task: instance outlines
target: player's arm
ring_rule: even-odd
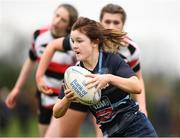
[[[60,117],[64,116],[67,111],[67,110],[69,107],[70,103],[66,98],[65,96],[63,99],[59,99],[57,103],[54,105],[53,110],[53,116],[56,118],[60,118]]]
[[[56,39],[49,43],[46,48],[42,56],[41,57],[41,61],[40,59],[39,65],[37,69],[36,76],[36,80],[39,90],[44,91],[42,92],[47,92],[48,94],[49,90],[45,85],[44,80],[43,82],[43,77],[53,56],[56,51],[64,51],[63,44],[63,42],[64,38],[58,38],[60,39]]]
[[[133,71],[123,59],[117,54],[112,54],[108,60],[106,64],[108,64],[109,68],[111,67],[112,69],[112,73],[110,74],[91,74],[88,76],[94,78],[90,80],[91,85],[96,86],[101,89],[105,87],[106,87],[107,84],[110,84],[115,86],[129,93],[136,94],[140,94],[141,92],[141,87],[139,79],[138,79]]]
[[[64,95],[63,99],[59,99],[57,103],[54,105],[53,110],[53,115],[55,118],[59,118],[63,116],[64,116],[68,109],[71,102],[76,100],[76,96],[75,98],[73,91],[72,93],[70,89],[66,89],[68,90],[65,90],[65,97]]]
[[[26,59],[25,63],[24,63],[18,78],[14,87],[11,91],[7,97],[5,102],[7,106],[7,107],[12,108],[15,106],[16,102],[16,100],[15,102],[16,98],[20,92],[26,81],[30,75],[35,64],[34,60],[33,62],[29,57],[28,59]]]
[[[134,55],[132,56],[133,60],[132,61],[130,61],[135,63],[131,64],[132,69],[133,69],[136,74],[136,75],[138,78],[140,82],[142,90],[141,94],[138,95],[134,94],[133,97],[134,97],[136,102],[138,102],[139,106],[139,110],[145,114],[147,116],[146,102],[145,93],[145,87],[143,78],[141,70],[140,61],[140,50],[136,45],[136,50]],[[137,61],[137,62],[133,62],[135,61]]]
[[[140,111],[142,112],[147,116],[148,116],[146,106],[145,90],[144,80],[143,79],[141,70],[139,70],[136,74],[140,82],[142,90],[141,94],[137,95],[134,95],[135,100],[139,103]]]
[[[136,76],[133,76],[129,78],[125,78],[113,75],[110,75],[109,78],[109,83],[113,85],[119,87],[117,88],[121,88],[121,89],[130,93],[136,94],[140,94],[141,92],[141,87],[140,82]]]
[[[142,90],[141,94],[136,95],[135,93],[133,96],[138,103],[139,103],[139,107],[140,111],[144,113],[147,117],[146,101],[145,94],[145,87],[143,78],[141,70],[140,61],[140,50],[136,43],[133,42],[133,43],[127,39],[129,41],[126,43],[131,43],[132,45],[136,47],[136,51],[135,52],[132,56],[131,59],[132,57],[131,63],[132,63],[134,64],[130,64],[131,67],[134,71],[140,82]],[[136,62],[133,61],[138,61]]]
[[[96,86],[98,90],[99,89],[103,89],[104,88],[109,84],[113,85],[121,89],[130,93],[136,94],[140,94],[141,92],[141,87],[139,79],[135,76],[129,77],[130,78],[125,78],[110,74],[101,74],[103,75],[95,74],[89,74],[84,76],[94,78],[92,79],[88,82],[87,83],[87,88],[90,88]]]

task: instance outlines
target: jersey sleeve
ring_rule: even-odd
[[[29,57],[32,61],[36,61],[37,59],[36,53],[34,49],[32,48],[30,49],[29,50]]]
[[[70,36],[66,36],[63,41],[63,47],[65,51],[72,50],[72,46],[71,48],[72,44],[72,43],[70,39]]]
[[[130,67],[118,54],[114,54],[110,59],[110,62],[109,63],[113,65],[110,65],[114,68],[112,69],[114,74],[121,77],[128,78],[136,75],[135,74],[134,72]]]
[[[131,68],[132,68],[134,72],[138,72],[141,68],[140,63],[140,50],[136,43],[131,41],[131,42],[128,47],[129,51],[130,51],[130,55],[131,55],[127,63],[128,63]]]
[[[33,34],[32,45],[30,49],[29,50],[29,57],[32,61],[36,61],[37,60],[37,56],[35,48],[35,41],[37,37],[40,33],[39,29],[38,31],[37,29]]]

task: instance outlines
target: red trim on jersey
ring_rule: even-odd
[[[130,61],[132,62],[128,62],[129,66],[131,67],[135,66],[138,62],[138,59],[134,60]]]
[[[39,30],[40,32],[40,34],[39,35],[47,31],[48,31],[49,28],[44,28]]]
[[[45,26],[39,29],[40,33],[39,36],[42,32],[43,33],[49,30],[50,29],[50,25],[46,25],[48,26]]]
[[[59,73],[64,73],[68,67],[72,66],[73,65],[65,64],[61,64],[53,62],[50,62],[50,63],[47,69],[54,72]],[[40,58],[38,58],[38,63],[40,60]]]
[[[105,109],[104,109],[100,111],[96,112],[96,116],[101,116],[105,114],[110,113],[112,112],[112,108],[110,107]]]
[[[35,43],[33,41],[32,46],[33,50],[35,47]]]
[[[48,71],[49,70],[60,73],[64,73],[68,67],[72,66],[71,65],[63,64],[58,64],[54,62],[51,62],[48,67]]]

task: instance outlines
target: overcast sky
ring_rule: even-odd
[[[93,19],[98,20],[99,16],[100,10],[105,4],[109,3],[113,3],[121,5],[125,9],[127,13],[126,31],[129,33],[130,37],[138,43],[141,49],[141,56],[142,66],[144,70],[152,71],[153,72],[158,70],[166,71],[167,69],[172,72],[180,74],[180,4],[179,0],[0,0],[0,34],[1,48],[0,55],[5,52],[11,50],[13,46],[13,30],[17,30],[23,33],[27,33],[27,37],[31,38],[32,32],[39,27],[49,24],[51,22],[52,16],[54,10],[59,4],[64,3],[69,3],[74,5],[78,9],[80,16],[86,16]],[[8,29],[7,24],[13,26],[15,29]]]

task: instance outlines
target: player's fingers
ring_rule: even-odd
[[[75,102],[79,102],[77,97],[76,96],[72,96],[74,97],[69,98],[69,100]]]
[[[10,104],[9,107],[10,109],[11,107],[11,109],[15,107],[16,103],[17,102],[14,102]]]
[[[5,102],[8,108],[13,108],[15,105],[17,103],[10,98],[5,101]]]
[[[88,77],[89,77],[93,78],[97,76],[94,74],[87,74],[83,76]]]
[[[74,95],[74,93],[72,92],[70,92],[66,94],[67,99],[68,98],[72,98]]]
[[[52,94],[54,92],[50,89],[47,90],[43,92],[47,94]]]
[[[63,92],[66,94],[70,93],[72,91],[69,89],[67,89]]]
[[[66,84],[65,82],[62,86],[64,90],[68,89],[67,85]]]
[[[43,89],[44,88],[40,85],[38,85],[38,90],[42,91]]]
[[[100,84],[97,86],[97,89],[101,89],[99,90],[105,89],[110,85],[108,83],[104,85]]]
[[[108,87],[109,87],[109,83],[108,82],[105,86],[104,85],[102,89],[104,89]]]
[[[85,84],[88,85],[92,83],[94,83],[98,80],[95,78],[90,79],[86,80]]]
[[[99,83],[98,79],[97,81],[93,82],[94,83],[89,83],[86,87],[89,89],[93,87],[96,87]]]
[[[48,88],[47,86],[41,85],[40,87],[39,85],[39,90],[44,93],[47,94],[52,94],[53,93],[52,89]]]
[[[46,93],[48,94],[52,94],[53,93],[53,89],[47,86],[46,87]]]
[[[102,87],[100,83],[99,85],[96,86],[98,87],[95,87],[99,90],[102,90]]]

